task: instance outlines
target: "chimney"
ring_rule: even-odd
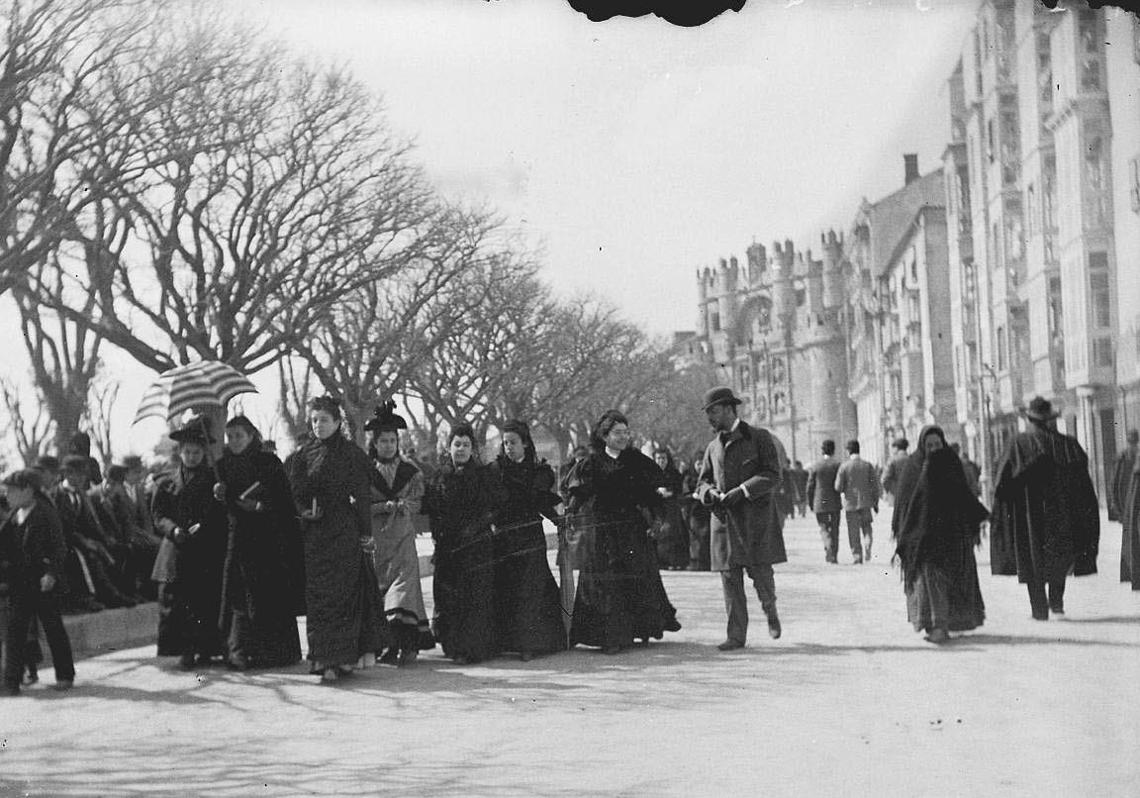
[[[915,180],[919,178],[918,161],[918,155],[913,154],[904,154],[905,179],[904,184],[908,185]]]

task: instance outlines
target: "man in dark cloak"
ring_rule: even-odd
[[[996,575],[1016,575],[1028,588],[1033,619],[1047,620],[1050,612],[1063,615],[1066,576],[1072,571],[1076,577],[1095,573],[1099,538],[1099,506],[1088,468],[1088,456],[1075,438],[1056,431],[1057,413],[1045,398],[1035,396],[1024,413],[1030,427],[1013,437],[999,467],[991,525],[991,570]]]

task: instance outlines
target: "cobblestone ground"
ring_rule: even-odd
[[[885,516],[876,523],[879,540],[872,563],[825,565],[814,525],[797,519],[785,530],[791,561],[776,572],[784,636],[771,642],[761,621],[743,652],[719,653],[724,620],[718,576],[710,573],[665,573],[665,582],[685,629],[661,642],[611,658],[585,649],[524,663],[507,658],[476,666],[454,666],[432,651],[411,669],[376,668],[324,687],[300,667],[281,672],[183,674],[142,647],[82,661],[75,690],[64,695],[42,686],[0,703],[0,793],[20,795],[521,795],[1138,795],[1140,784],[1140,597],[1118,583],[1119,525],[1104,525],[1099,575],[1071,581],[1064,620],[1032,622],[1024,589],[1012,578],[991,578],[983,551],[979,565],[988,614],[985,627],[936,649],[908,627],[898,573],[890,566]]]

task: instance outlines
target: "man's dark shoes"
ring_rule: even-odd
[[[191,653],[180,655],[179,664],[179,668],[185,671],[189,671],[195,669],[196,659],[195,654]]]
[[[56,691],[67,691],[72,689],[74,685],[74,679],[63,679],[57,681],[53,686]]]
[[[730,651],[744,648],[745,644],[740,641],[728,639],[717,646],[718,650],[723,651]]]
[[[782,627],[778,616],[775,611],[774,611],[767,616],[768,630],[770,637],[774,639],[780,639],[782,632]]]

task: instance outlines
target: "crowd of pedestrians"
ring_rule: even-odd
[[[828,564],[837,562],[841,513],[854,564],[872,559],[873,521],[884,495],[892,499],[891,531],[909,622],[935,644],[985,623],[974,551],[989,520],[992,573],[1014,575],[1027,585],[1033,619],[1063,613],[1066,578],[1096,572],[1100,515],[1085,453],[1074,438],[1058,433],[1051,404],[1037,397],[1025,411],[1027,430],[1015,436],[998,465],[992,511],[980,501],[979,471],[936,425],[923,429],[914,445],[900,437],[883,472],[862,458],[858,440],[847,441],[843,460],[830,439],[809,469],[789,460],[778,437],[737,417],[740,400],[726,386],[708,390],[702,406],[715,435],[688,463],[664,448],[648,456],[634,447],[628,418],[608,410],[559,474],[537,456],[529,425],[520,419],[502,424],[499,451],[489,463],[480,462],[480,437],[470,425],[453,425],[441,463],[428,473],[399,447],[407,423],[388,400],[365,425],[367,451],[346,436],[339,402],[317,397],[308,407],[308,433],[284,463],[244,415],[226,422],[224,454],[213,460],[214,433],[203,419],[194,419],[169,435],[177,448],[167,471],[150,477],[136,456],[101,471],[85,435],[76,435],[62,460],[48,456],[3,478],[5,507],[0,532],[0,601],[5,695],[38,680],[40,628],[51,650],[58,688],[70,688],[76,674],[62,614],[159,601],[157,652],[191,671],[219,659],[235,670],[291,666],[303,655],[296,618],[305,615],[310,672],[332,682],[378,661],[403,668],[434,647],[456,663],[474,663],[509,653],[525,661],[582,644],[612,655],[682,628],[660,575],[661,568],[719,571],[727,616],[722,652],[746,646],[749,621],[744,576],[753,584],[771,638],[781,637],[774,566],[787,561],[782,529],[788,516],[814,511]],[[1137,523],[1140,518],[1140,441],[1133,432],[1114,473],[1109,511],[1125,525],[1120,577],[1137,589]],[[433,615],[425,607],[415,538],[420,515],[427,517],[434,546]],[[562,585],[547,562],[544,520],[558,525]]]

